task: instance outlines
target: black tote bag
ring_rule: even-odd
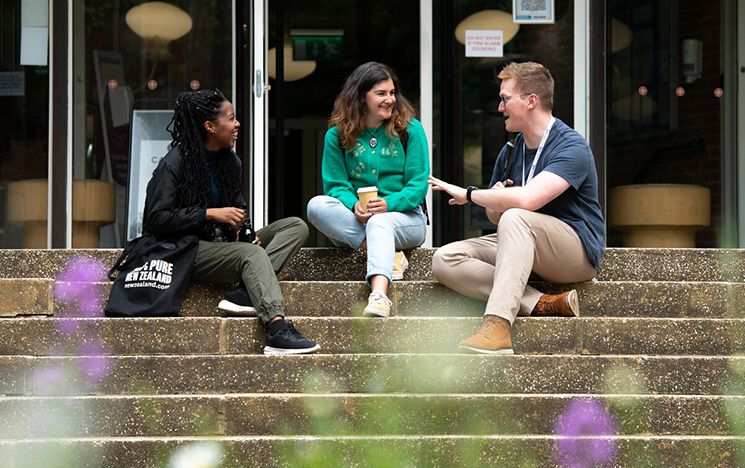
[[[148,233],[128,243],[123,253],[109,272],[109,279],[114,281],[105,310],[105,315],[111,317],[147,317],[178,316],[197,253],[199,238],[195,235],[189,235],[173,240],[159,240]]]

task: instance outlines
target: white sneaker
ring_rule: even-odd
[[[256,308],[252,306],[246,306],[235,303],[225,299],[222,299],[218,305],[218,309],[230,315],[239,316],[255,317],[257,314]]]
[[[256,316],[256,309],[253,305],[250,297],[245,287],[241,286],[226,293],[218,305],[218,309],[227,313],[230,315],[241,316]]]
[[[369,317],[389,317],[392,303],[385,294],[379,291],[374,291],[369,295],[367,307],[363,310],[363,315]]]
[[[392,280],[403,280],[403,274],[408,267],[409,266],[409,262],[406,257],[402,251],[397,251],[394,256],[394,260],[392,274]]]

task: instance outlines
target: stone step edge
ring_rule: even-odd
[[[82,355],[60,356],[8,355],[0,355],[0,361],[17,359],[32,360],[69,360],[93,358],[105,358],[109,360],[177,359],[240,359],[253,358],[270,360],[283,359],[306,359],[311,360],[315,357],[330,357],[341,359],[360,357],[370,358],[397,357],[416,358],[414,357],[449,358],[511,360],[524,358],[529,359],[550,359],[555,360],[561,358],[592,360],[603,359],[612,359],[635,360],[644,359],[652,361],[667,360],[725,360],[745,363],[745,354],[721,355],[698,355],[692,354],[670,355],[646,354],[581,354],[573,353],[537,354],[491,355],[471,353],[413,353],[409,352],[401,353],[327,353],[318,352],[311,354],[274,356],[270,355],[245,353],[239,354],[159,354],[137,355]]]
[[[715,435],[609,435],[587,436],[534,435],[457,435],[444,434],[440,435],[395,435],[335,436],[291,435],[287,436],[265,435],[237,436],[165,436],[107,437],[91,437],[20,439],[0,439],[0,446],[18,443],[46,443],[50,442],[59,443],[90,442],[100,443],[111,442],[115,443],[138,442],[181,442],[214,441],[236,442],[261,440],[269,441],[351,441],[388,440],[392,441],[449,440],[544,440],[548,441],[563,440],[615,440],[619,441],[628,440],[693,441],[700,440],[745,442],[745,436],[733,435],[729,436]]]
[[[745,249],[657,249],[607,248],[603,270],[599,273],[598,278],[636,279],[652,278],[686,280],[692,278],[701,279],[721,279],[745,282]],[[25,272],[19,276],[40,277],[56,276],[63,262],[80,255],[104,262],[107,267],[114,263],[122,249],[58,249],[18,250],[0,249],[0,277],[16,277],[19,271]],[[351,274],[364,277],[364,255],[357,252],[345,251],[341,249],[308,247],[303,249],[288,263],[287,268],[280,273],[280,277],[300,279],[321,275],[341,279]],[[431,278],[431,259],[435,248],[422,247],[411,251],[409,272],[412,277]],[[327,273],[330,267],[334,273]]]
[[[470,356],[474,354],[437,353],[329,353],[318,352],[308,355],[269,356],[262,354],[203,354],[162,354],[114,355],[66,355],[44,356],[24,354],[0,355],[0,361],[11,359],[38,360],[71,359],[104,359],[108,360],[121,359],[148,359],[159,358],[169,359],[186,358],[191,359],[224,358],[243,358],[259,356],[269,358],[305,358],[312,359],[312,356],[341,358],[360,357],[419,357],[423,356],[443,358],[450,358],[460,356]],[[745,355],[736,354],[730,355],[700,355],[692,354],[678,355],[646,354],[586,354],[576,353],[572,354],[564,353],[539,354],[530,352],[525,354],[501,355],[509,358],[518,357],[545,358],[580,358],[587,359],[591,358],[614,359],[622,358],[655,360],[660,358],[673,359],[692,359],[701,360],[724,359],[736,359],[745,361]],[[324,351],[322,346],[320,351]]]
[[[98,316],[94,317],[26,315],[14,317],[0,317],[0,321],[19,323],[35,321],[48,323],[57,321],[64,322],[91,322],[95,321],[115,323],[119,322],[146,321],[146,323],[157,323],[157,321],[217,321],[234,321],[238,320],[257,321],[258,317],[238,316],[188,316],[166,317],[112,317]],[[549,316],[545,317],[529,316],[517,316],[515,321],[547,321],[551,320],[562,321],[591,321],[648,322],[652,321],[709,322],[715,323],[728,322],[745,322],[745,317],[662,317],[656,316],[648,317],[582,316],[570,317]],[[383,322],[398,321],[476,321],[483,319],[482,315],[474,316],[420,316],[394,315],[384,318],[371,318],[360,316],[335,316],[293,315],[287,319],[307,321],[358,321],[363,324],[373,321]]]
[[[74,356],[227,355],[260,353],[266,343],[266,333],[257,318],[184,317],[168,318],[135,318],[125,319],[74,317],[25,317],[0,320],[0,356]],[[722,356],[745,354],[745,318],[619,318],[593,317],[589,315],[575,318],[549,317],[519,317],[515,322],[512,335],[516,352],[522,354],[640,355],[711,355]],[[483,322],[482,317],[395,317],[379,320],[360,317],[310,317],[296,316],[293,320],[302,331],[321,345],[319,353],[330,355],[345,353],[372,355],[383,353],[455,353],[460,340],[474,333]],[[653,336],[665,336],[664,343]],[[99,343],[92,348],[84,343]]]
[[[745,285],[745,282],[735,281],[715,281],[711,280],[701,281],[651,280],[600,280],[594,279],[590,281],[569,283],[557,283],[531,280],[528,284],[549,287],[559,287],[566,290],[578,287],[584,287],[595,284],[602,285],[618,285],[641,284],[664,285],[668,284],[675,285],[683,284],[700,285]],[[363,285],[367,284],[365,280],[348,279],[340,280],[297,280],[279,279],[279,284],[340,284]],[[0,282],[57,282],[55,278],[45,277],[0,277]],[[398,284],[441,284],[435,279],[405,279],[394,281],[392,285],[393,289]],[[228,285],[199,283],[193,283],[188,286],[193,286],[225,290],[229,289]],[[96,285],[113,284],[113,281],[80,282],[58,281],[63,284],[92,284]]]
[[[349,392],[315,393],[302,392],[296,393],[274,392],[268,393],[246,392],[220,394],[200,393],[129,394],[64,395],[55,396],[9,395],[0,395],[0,402],[7,401],[101,400],[150,399],[189,399],[193,398],[216,399],[264,398],[296,399],[309,398],[319,399],[324,398],[396,399],[405,398],[448,398],[529,399],[533,398],[546,399],[591,399],[602,400],[625,399],[675,399],[708,400],[745,399],[745,395],[678,394],[658,393],[553,393],[465,393],[459,392],[429,393],[363,393]]]

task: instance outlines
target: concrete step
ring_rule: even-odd
[[[715,466],[724,468],[741,466],[745,441],[744,437],[676,436],[625,436],[572,439],[552,436],[385,436],[335,437],[280,436],[131,438],[95,438],[81,439],[0,441],[0,464],[5,467],[69,467],[82,468],[150,466],[171,466],[169,460],[214,460],[222,466],[234,467],[349,466],[436,466],[459,467],[488,466],[511,467],[539,466],[544,467],[589,466],[583,455],[598,461],[597,466],[640,467],[677,466],[694,467]]]
[[[642,249],[608,248],[603,261],[603,268],[597,279],[604,281],[720,281],[745,282],[745,249]],[[122,250],[114,249],[4,250],[0,248],[0,278],[55,278],[63,265],[71,258],[82,255],[102,261],[107,267],[112,265]],[[341,281],[364,278],[365,268],[365,256],[361,253],[347,249],[319,248],[304,248],[287,266],[280,276],[286,280]],[[431,260],[434,249],[420,248],[408,252],[410,265],[405,278],[412,280],[431,280]]]
[[[83,319],[31,318],[0,319],[0,355],[40,356],[109,355],[172,355],[209,354],[220,355],[260,353],[265,343],[265,332],[256,319],[244,318],[183,318],[116,319],[98,318]],[[668,355],[724,355],[745,353],[745,319],[599,318],[595,317],[565,318],[521,318],[516,319],[512,334],[515,353],[527,354]],[[294,319],[298,329],[321,344],[324,354],[366,353],[459,353],[458,343],[477,331],[482,322],[482,318],[430,317],[393,317],[388,319],[299,317]]]
[[[255,318],[221,318],[216,306],[225,288],[192,286],[184,300],[183,317],[164,319],[95,319],[99,306],[81,312],[55,298],[53,280],[67,260],[82,254],[112,265],[121,250],[0,250],[0,315],[14,318],[0,319],[0,396],[0,462],[0,466],[166,466],[175,449],[211,443],[222,451],[223,466],[339,466],[379,464],[383,466],[572,466],[567,447],[582,442],[595,445],[578,452],[597,453],[598,444],[609,444],[610,466],[745,466],[745,386],[745,250],[668,249],[608,249],[598,281],[579,284],[582,318],[518,318],[512,333],[517,356],[458,355],[455,346],[480,326],[483,303],[464,298],[433,282],[431,271],[432,248],[410,251],[406,281],[397,282],[391,291],[396,316],[382,321],[358,318],[367,296],[364,254],[341,249],[303,249],[280,276],[288,310],[300,330],[323,345],[320,355],[279,357],[263,356],[264,334]],[[599,400],[615,419],[619,435],[590,437],[599,417],[577,416],[584,437],[576,441],[555,435],[556,422],[577,398]],[[86,300],[106,299],[111,283],[101,281],[85,292]],[[545,292],[556,292],[574,286],[535,283]],[[53,317],[15,317],[27,314]]]
[[[745,367],[745,356],[641,356],[518,355],[501,356],[432,354],[317,354],[306,356],[233,355],[54,357],[0,357],[0,395],[38,395],[206,393],[296,393],[301,392],[320,393],[568,393],[575,394],[610,393],[716,395],[737,379]]]
[[[374,395],[340,394],[315,395],[301,394],[235,394],[231,395],[195,395],[59,397],[44,398],[12,397],[0,398],[0,416],[14,424],[0,426],[0,440],[27,439],[114,437],[161,437],[207,435],[245,436],[298,435],[316,436],[373,435],[552,435],[558,420],[571,410],[570,403],[589,405],[615,424],[618,435],[694,435],[727,436],[732,434],[730,409],[745,406],[745,397],[666,395],[486,395],[474,394]]]
[[[608,248],[602,262],[602,269],[597,279],[603,281],[722,281],[741,282],[745,281],[745,249],[661,249],[639,248]],[[282,279],[311,281],[318,280],[344,281],[351,279],[363,279],[366,269],[366,258],[362,253],[345,249],[305,248],[288,265],[286,270],[282,275]],[[431,259],[436,248],[419,248],[406,252],[410,263],[404,277],[409,280],[432,280]]]
[[[547,293],[558,293],[574,288],[578,289],[581,315],[603,317],[667,317],[738,318],[745,317],[745,309],[740,305],[745,303],[745,283],[709,282],[665,282],[593,281],[575,284],[563,285],[535,282],[530,284]],[[399,315],[424,316],[482,316],[486,303],[467,298],[434,281],[404,281],[394,284],[394,301]],[[314,283],[288,283],[284,286],[293,300],[312,300],[313,296],[309,294],[294,294],[293,288],[303,289]],[[365,293],[361,297],[357,291],[357,302],[367,299]],[[325,286],[331,295],[335,293],[330,286]],[[354,305],[349,312],[356,312]],[[308,304],[307,309],[313,308]]]
[[[531,283],[545,292],[558,292],[572,288],[578,289],[582,315],[613,317],[690,317],[713,318],[745,318],[745,283],[709,282],[657,282],[596,281],[569,285]],[[369,289],[363,281],[285,281],[280,282],[285,297],[287,314],[293,316],[360,316],[366,304]],[[434,281],[396,281],[388,293],[394,304],[393,314],[403,316],[482,316],[485,303],[464,297]],[[12,317],[20,315],[65,315],[72,306],[54,298],[54,282],[50,279],[6,279],[0,279],[0,317]],[[182,305],[181,315],[191,317],[209,316],[216,317],[225,315],[216,307],[228,287],[193,285],[188,289]],[[66,288],[85,289],[90,284],[96,285],[94,294],[103,305],[107,299],[111,284],[105,283],[57,283]]]

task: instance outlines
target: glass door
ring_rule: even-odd
[[[490,181],[493,167],[500,150],[513,135],[508,135],[505,129],[503,116],[499,111],[499,82],[496,77],[506,63],[532,61],[541,63],[549,69],[555,81],[553,114],[570,126],[574,126],[574,84],[574,37],[575,5],[581,3],[568,0],[556,0],[554,4],[555,23],[551,24],[514,24],[512,17],[513,1],[459,0],[442,0],[435,2],[435,11],[439,11],[440,35],[435,40],[435,50],[441,51],[435,62],[435,101],[440,103],[434,114],[435,144],[433,172],[447,175],[448,181],[464,186],[469,185],[486,186]],[[446,197],[437,195],[434,209],[439,224],[435,237],[435,245],[443,245],[449,242],[493,232],[496,227],[488,221],[484,209],[474,204],[458,209],[448,205]],[[502,35],[502,51],[491,56],[466,50],[466,31],[500,31]]]
[[[49,4],[47,0],[26,1],[16,0],[0,0],[0,108],[6,118],[0,128],[0,248],[47,248],[47,236],[50,114],[50,73],[48,60]]]
[[[608,52],[607,129],[608,246],[724,247],[733,244],[736,234],[734,189],[737,155],[732,141],[736,126],[734,109],[728,110],[736,101],[736,61],[728,59],[736,45],[729,21],[733,16],[736,2],[729,0],[712,0],[700,8],[688,2],[639,0],[608,0],[606,10],[610,32],[606,48]],[[647,226],[650,231],[665,229],[667,239],[646,238],[655,244],[638,245],[640,234],[634,226]],[[640,201],[649,200],[635,209],[630,204],[637,193]],[[676,245],[665,242],[680,237]]]
[[[72,40],[71,46],[72,62],[72,247],[121,247],[126,232],[125,223],[138,225],[137,214],[127,216],[127,197],[135,197],[144,203],[144,189],[152,170],[167,150],[171,137],[164,131],[163,115],[174,108],[176,98],[182,91],[219,88],[229,99],[234,100],[234,7],[232,2],[205,2],[197,0],[173,0],[166,2],[131,0],[71,0]],[[132,120],[147,123],[144,127],[153,129],[147,136],[132,143]],[[134,174],[133,168],[139,168],[143,182],[136,191],[127,182]]]
[[[305,219],[307,202],[322,191],[320,171],[324,137],[335,98],[345,80],[358,65],[370,61],[378,61],[390,65],[400,78],[403,93],[418,109],[420,98],[419,2],[399,2],[394,9],[385,0],[331,0],[314,3],[310,9],[307,2],[298,0],[274,0],[263,6],[267,28],[261,39],[255,31],[255,54],[266,52],[266,74],[261,73],[270,90],[261,98],[254,92],[257,105],[262,98],[267,112],[266,128],[254,121],[254,133],[264,132],[267,137],[262,148],[257,141],[254,147],[254,168],[263,167],[265,178],[257,171],[252,178],[255,198],[261,196],[258,187],[263,183],[265,197],[252,203],[256,206],[263,202],[267,212],[266,222],[289,216],[298,216]],[[330,245],[312,229],[309,245]],[[260,39],[265,41],[264,49],[258,51]],[[253,117],[258,120],[260,115],[257,109]],[[259,14],[255,4],[255,14]]]

